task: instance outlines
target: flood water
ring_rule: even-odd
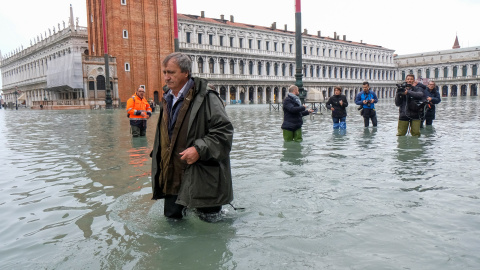
[[[163,201],[151,201],[150,154],[158,113],[150,119],[146,138],[132,139],[129,133],[129,122],[124,111],[68,111],[0,110],[0,269],[457,269],[480,269],[480,263],[480,103],[478,97],[445,98],[438,106],[433,128],[422,129],[422,137],[395,137],[398,113],[392,99],[381,100],[377,105],[378,127],[365,129],[356,105],[350,104],[346,135],[333,132],[330,114],[305,117],[302,143],[284,143],[280,127],[283,119],[283,112],[269,111],[268,105],[231,105],[226,108],[235,128],[234,144],[231,156],[235,200],[232,205],[246,209],[237,211],[227,205],[222,222],[206,223],[191,213],[183,221],[171,221],[163,217]]]

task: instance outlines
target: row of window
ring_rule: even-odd
[[[328,76],[328,78],[340,78],[365,79],[391,79],[395,80],[395,71],[375,70],[368,69],[370,70],[339,67],[325,66],[322,67],[316,66],[317,67],[304,65],[303,74],[305,76],[320,78],[321,73],[324,78]],[[294,76],[294,64],[286,64],[284,63],[280,65],[277,63],[272,64],[268,62],[265,65],[265,75],[270,76],[270,75],[279,76]],[[203,58],[200,57],[197,61],[198,73],[206,73],[205,71]],[[208,59],[208,73],[215,73],[215,66],[213,58]],[[245,75],[245,64],[243,60],[239,60],[238,74]],[[222,59],[219,60],[219,74],[225,74],[225,67],[226,62]],[[254,61],[249,61],[247,66],[248,70],[248,75],[254,75]],[[262,75],[263,71],[263,66],[262,62],[256,63],[257,69],[256,75]],[[229,61],[230,74],[235,74],[235,64],[233,60]]]
[[[473,64],[472,69],[472,76],[474,76],[478,75],[478,66]],[[468,69],[466,65],[462,66],[462,77],[466,77]],[[454,78],[458,77],[458,68],[459,67],[455,66],[453,68],[453,72],[452,77]],[[443,71],[443,76],[444,78],[448,77],[449,68],[444,66]],[[434,72],[434,78],[439,78],[440,69],[435,67]],[[426,77],[427,78],[431,78],[430,69],[426,69],[425,71]],[[420,70],[417,70],[417,76],[418,78],[422,78],[422,70],[418,69]],[[404,80],[406,75],[406,71],[402,71],[402,80]],[[414,70],[409,70],[409,74],[414,74]]]
[[[391,62],[391,57],[382,55],[371,54],[345,51],[342,50],[303,46],[303,54],[308,55],[324,56],[329,57],[348,59],[371,61]],[[293,44],[282,43],[266,41],[264,43],[260,40],[257,40],[256,47],[254,48],[254,39],[247,39],[247,45],[243,37],[238,37],[238,47],[242,49],[246,45],[248,49],[253,49],[262,50],[294,53],[294,48]],[[228,46],[226,43],[226,36],[218,36],[218,46],[224,46],[235,47],[235,37],[228,37]],[[186,43],[192,43],[192,32],[186,32]],[[214,45],[214,34],[208,34],[208,45]],[[197,33],[197,40],[198,44],[203,44],[203,33]]]
[[[48,61],[65,55],[68,53],[71,53],[71,48],[70,48],[60,51],[56,52],[50,55],[39,60],[37,60],[31,63],[23,65],[3,73],[2,72],[2,77],[5,78],[9,76],[14,76],[12,75],[23,73],[21,72],[26,72],[30,70],[42,67],[45,65],[45,67],[48,67]]]

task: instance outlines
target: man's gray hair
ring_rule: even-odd
[[[168,63],[170,60],[174,60],[176,63],[180,68],[181,72],[186,73],[184,72],[188,72],[189,77],[191,76],[192,62],[189,56],[183,53],[177,52],[169,54],[163,61],[162,64],[165,67]]]
[[[295,85],[291,85],[289,88],[289,92],[291,93],[295,90],[299,88]]]

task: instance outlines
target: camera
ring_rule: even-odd
[[[397,94],[403,94],[406,90],[406,88],[410,88],[413,86],[410,84],[406,84],[408,83],[404,82],[401,84],[396,84],[397,88]]]
[[[366,100],[367,103],[359,105],[358,110],[362,110],[364,105],[368,105],[367,106],[373,102],[370,100]]]

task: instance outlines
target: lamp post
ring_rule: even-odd
[[[15,87],[15,93],[14,91],[15,97],[15,105],[17,111],[18,109],[18,104],[17,103],[18,99],[17,101],[18,90],[18,86]]]
[[[174,27],[174,51],[177,52],[179,51],[179,47],[178,32],[178,26],[177,11],[177,7],[176,0],[173,0],[173,9]]]
[[[105,70],[105,74],[106,76],[105,81],[106,91],[105,104],[106,104],[105,108],[108,109],[112,109],[112,98],[110,89],[109,70],[109,65],[108,48],[106,34],[106,12],[105,1],[103,0],[101,1],[102,11],[102,18],[103,38],[104,48]]]
[[[302,63],[302,49],[301,16],[301,0],[296,0],[296,11],[295,16],[296,30],[295,34],[296,60],[296,72],[295,76],[296,80],[295,84],[299,89],[299,97],[303,105],[306,95],[304,87],[303,89],[302,75],[303,70]]]

